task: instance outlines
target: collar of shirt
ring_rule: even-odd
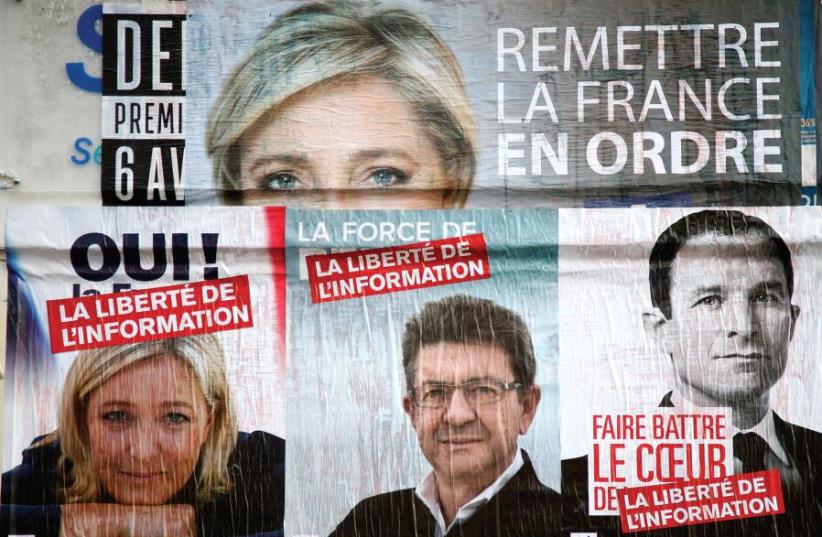
[[[513,461],[497,479],[474,498],[460,508],[451,524],[446,528],[439,500],[436,483],[436,477],[433,471],[418,485],[415,491],[416,496],[423,502],[430,511],[437,524],[437,537],[444,536],[455,525],[468,519],[481,507],[490,501],[514,476],[525,465],[521,452],[518,448]]]
[[[773,453],[783,465],[789,466],[790,464],[788,457],[776,433],[774,415],[773,410],[769,407],[764,417],[756,424],[748,429],[742,430],[736,428],[732,423],[730,429],[731,437],[738,433],[754,433],[764,439]],[[672,404],[676,407],[688,412],[694,412],[701,408],[691,402],[678,391],[674,389],[671,399]]]

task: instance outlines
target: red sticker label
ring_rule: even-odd
[[[641,487],[624,488],[617,491],[622,532],[632,532],[765,516],[784,513],[785,509],[779,472],[774,469],[767,471],[741,474],[717,479],[696,480]]]
[[[491,277],[488,259],[486,242],[482,233],[458,237],[389,247],[323,255],[313,255],[306,258],[308,276],[313,304],[320,303],[484,279]]]
[[[155,340],[251,327],[253,322],[248,276],[239,276],[142,290],[51,300],[47,302],[47,307],[52,353],[82,350],[135,342]]]

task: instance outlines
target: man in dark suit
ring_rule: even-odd
[[[745,521],[745,535],[813,535],[822,525],[822,498],[819,493],[822,482],[822,434],[784,421],[769,406],[769,391],[785,372],[789,346],[800,311],[793,303],[794,278],[790,250],[780,235],[761,219],[735,211],[708,210],[686,215],[661,233],[651,253],[649,277],[652,307],[642,315],[646,329],[670,357],[674,372],[674,389],[664,396],[660,406],[678,408],[689,413],[698,412],[700,407],[731,407],[733,415],[734,474],[775,468],[780,471],[787,514]],[[569,530],[586,527],[615,531],[619,523],[611,517],[587,517],[587,457],[563,462],[562,495],[576,500],[564,514],[564,527]],[[742,523],[724,523],[670,531],[675,534],[712,535],[742,535]]]
[[[517,447],[518,436],[528,431],[540,400],[540,388],[534,384],[536,364],[531,338],[527,326],[516,313],[487,300],[458,295],[427,304],[406,323],[402,344],[403,362],[407,386],[403,406],[416,432],[421,450],[434,470],[417,487],[378,495],[360,502],[331,534],[335,537],[361,537],[516,536],[526,537],[558,535],[560,526],[559,494],[540,483],[527,454]]]

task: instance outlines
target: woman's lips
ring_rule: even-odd
[[[161,477],[163,474],[163,472],[144,472],[120,471],[119,473],[121,477],[123,477],[128,480],[136,482],[148,482]]]

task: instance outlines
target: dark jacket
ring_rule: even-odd
[[[468,520],[452,528],[447,536],[482,537],[546,537],[558,535],[561,515],[559,494],[540,483],[528,456],[523,451],[524,465],[488,503],[478,509]],[[373,496],[362,501],[352,510],[332,533],[331,537],[433,537],[436,532],[436,521],[427,506],[417,497],[413,488]]]
[[[651,537],[716,537],[733,536],[738,537],[803,536],[818,535],[822,526],[822,435],[818,432],[786,422],[774,413],[775,430],[791,464],[802,477],[802,485],[789,487],[783,482],[783,493],[786,510],[784,514],[716,523],[703,524],[645,532],[636,532],[629,535],[647,535]],[[596,531],[599,537],[626,535],[620,532],[619,518],[615,516],[588,516],[587,484],[588,474],[588,457],[584,456],[562,461],[562,474],[561,489],[565,507],[563,513],[563,528],[565,536],[574,531]],[[670,391],[661,401],[660,407],[673,407]]]
[[[219,537],[279,531],[283,528],[285,460],[285,440],[257,430],[252,433],[239,432],[237,444],[229,459],[229,472],[234,487],[210,502],[200,503],[196,501],[196,487],[193,477],[180,492],[166,503],[173,504],[189,504],[195,507],[198,533],[202,536]],[[41,537],[59,536],[60,527],[60,507],[56,495],[56,487],[61,473],[58,464],[61,453],[59,441],[24,450],[22,464],[3,474],[0,502],[0,535],[19,534],[31,534]],[[112,502],[110,497],[102,500]]]

